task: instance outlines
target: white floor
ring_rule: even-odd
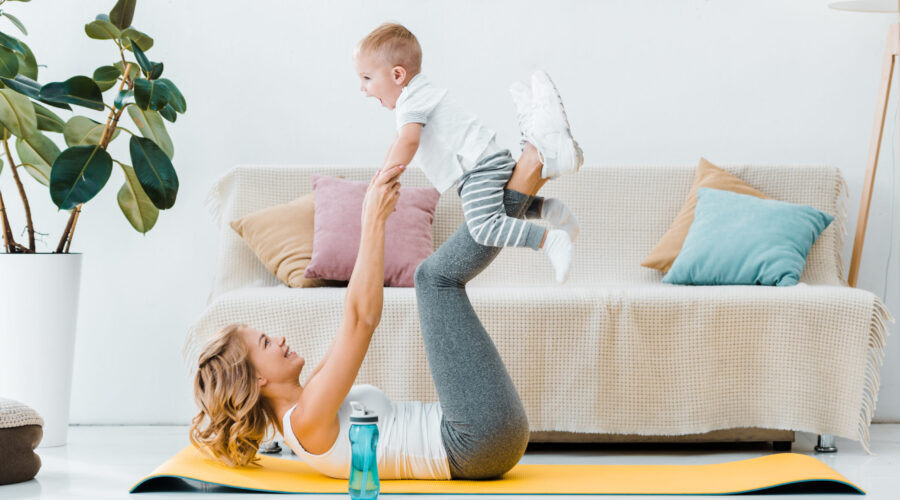
[[[35,479],[24,483],[0,486],[0,499],[93,499],[124,498],[205,499],[272,498],[274,495],[214,492],[144,493],[131,496],[127,493],[135,483],[188,443],[186,427],[152,426],[73,426],[69,432],[69,443],[63,447],[37,449],[44,465]],[[595,445],[585,449],[561,448],[528,450],[521,463],[574,464],[710,464],[745,459],[773,453],[770,444],[746,444],[686,445]],[[827,464],[863,490],[873,499],[900,499],[900,424],[874,424],[871,429],[873,455],[866,455],[857,442],[837,437],[838,452],[833,454],[818,454],[813,450],[817,435],[798,432],[791,451],[814,456]],[[578,496],[578,497],[611,499],[662,498],[659,496],[615,495]],[[767,497],[814,498],[833,498],[850,496],[837,494],[795,495],[767,495]],[[417,498],[442,499],[450,496],[382,495],[392,499]],[[303,495],[304,499],[323,499],[350,498],[344,495]],[[526,497],[531,499],[570,498],[562,496],[537,495]],[[473,500],[492,497],[473,495],[462,498]],[[708,498],[708,496],[679,496],[683,498]]]

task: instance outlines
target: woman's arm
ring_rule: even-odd
[[[363,206],[361,238],[359,251],[347,289],[343,318],[326,357],[307,382],[301,396],[300,404],[291,419],[296,435],[306,430],[314,432],[315,426],[332,422],[357,375],[368,348],[373,332],[380,321],[383,302],[384,246],[386,220],[394,210],[399,196],[399,184],[396,179],[404,169],[401,165],[382,170],[368,188]]]

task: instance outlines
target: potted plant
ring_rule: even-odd
[[[66,80],[40,84],[35,56],[23,41],[0,30],[0,175],[10,175],[23,208],[26,237],[18,242],[6,209],[16,196],[0,192],[0,352],[0,394],[34,406],[45,420],[43,446],[63,445],[66,439],[82,254],[69,252],[83,205],[97,195],[108,183],[115,163],[124,175],[117,197],[120,209],[133,228],[144,234],[155,226],[160,211],[174,206],[179,182],[172,164],[175,149],[164,125],[186,111],[186,101],[173,81],[163,77],[163,63],[151,61],[146,55],[154,40],[131,25],[137,0],[118,0],[108,14],[101,14],[84,25],[86,35],[93,39],[108,41],[118,52],[115,62],[95,69],[91,76],[77,75]],[[58,210],[70,211],[68,221],[53,252],[38,252],[35,245],[35,226],[23,183],[27,181],[45,186]],[[113,159],[107,149],[112,140],[129,135],[129,162]],[[105,123],[84,116],[74,115],[64,121],[50,107],[71,111],[74,106],[105,113]],[[5,9],[13,0],[0,0],[0,20],[27,36],[25,25]],[[138,131],[122,126],[126,113]],[[66,149],[58,147],[54,134],[65,142]],[[108,90],[112,106],[103,101]]]

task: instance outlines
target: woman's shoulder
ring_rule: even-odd
[[[323,432],[327,434],[336,433],[340,423],[347,420],[351,411],[350,402],[357,401],[374,410],[383,409],[385,403],[390,404],[390,400],[382,390],[375,386],[368,384],[353,385],[343,400],[336,414],[324,418],[314,412],[307,411],[307,404],[301,395],[300,400],[284,415],[285,424],[289,420],[295,435],[318,434]]]
[[[320,417],[308,418],[308,413],[304,411],[305,406],[299,402],[288,411],[283,418],[283,435],[286,441],[293,438],[302,450],[309,454],[316,455],[326,454],[332,449],[340,432],[340,421],[337,414],[324,420]]]

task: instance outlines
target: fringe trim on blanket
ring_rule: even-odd
[[[232,168],[211,186],[206,198],[204,204],[215,223],[217,228],[221,227],[222,221],[223,203],[223,196],[230,189],[236,168]]]
[[[200,352],[199,335],[193,324],[188,330],[182,350],[182,354],[185,366],[190,374],[192,375],[196,373]]]
[[[204,202],[204,204],[215,224],[217,228],[221,225],[221,216],[222,209],[220,199],[219,183],[218,182],[212,186]]]
[[[846,205],[849,198],[849,190],[845,179],[838,168],[836,176],[837,180],[835,184],[835,223],[837,224],[835,234],[835,252],[838,268],[838,278],[840,282],[846,284],[846,279],[844,275],[844,265],[843,254],[844,238],[848,233],[846,226],[847,209]]]
[[[890,314],[885,305],[879,298],[874,297],[874,313],[870,330],[869,345],[865,375],[865,381],[858,431],[859,440],[867,454],[871,455],[869,428],[874,413],[877,400],[880,382],[879,367],[883,362],[885,351],[885,341],[890,332],[887,326],[887,321],[894,323],[894,319]]]

